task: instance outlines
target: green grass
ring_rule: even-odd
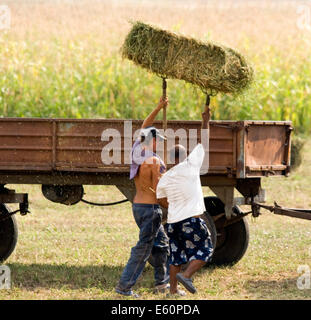
[[[19,228],[19,238],[17,246],[10,258],[4,263],[11,268],[12,278],[12,290],[0,290],[0,299],[131,299],[122,297],[113,292],[129,256],[130,249],[138,240],[138,229],[131,214],[131,206],[127,203],[112,207],[96,208],[81,203],[69,207],[48,202],[42,195],[39,186],[13,185],[18,192],[29,192],[31,213],[24,217],[17,216]],[[311,236],[310,221],[296,219],[274,215],[264,210],[259,218],[248,217],[250,232],[250,243],[245,255],[234,267],[210,268],[204,269],[194,276],[194,282],[198,289],[198,295],[187,295],[186,299],[311,299],[311,289],[299,290],[296,285],[299,274],[297,270],[299,265],[311,265]],[[290,207],[311,207],[311,188],[309,183],[311,176],[311,140],[309,139],[304,149],[304,163],[289,178],[263,178],[263,185],[267,193],[267,203],[272,204],[275,199],[282,205]],[[136,291],[141,294],[141,299],[166,299],[165,294],[155,295],[153,291],[153,272],[151,266],[147,265],[141,278],[135,286]],[[118,200],[124,197],[114,187],[104,186],[86,186],[86,198],[101,202]]]

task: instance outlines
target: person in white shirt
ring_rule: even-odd
[[[210,233],[205,221],[199,217],[204,213],[205,209],[204,201],[200,178],[200,169],[204,160],[205,152],[202,144],[198,144],[186,159],[186,151],[183,146],[177,145],[170,151],[170,157],[172,162],[174,157],[177,164],[163,175],[159,181],[156,192],[159,203],[162,205],[167,201],[168,209],[168,213],[166,229],[169,240],[170,254],[169,258],[170,270],[170,294],[182,294],[177,288],[177,281],[183,284],[188,291],[195,294],[196,290],[193,284],[191,276],[209,261],[213,252],[213,246]],[[181,266],[189,261],[189,264],[185,271],[181,273]]]

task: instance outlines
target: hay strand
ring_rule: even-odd
[[[292,171],[296,170],[300,166],[303,161],[303,148],[305,144],[306,141],[305,138],[303,138],[299,136],[293,136],[291,142],[291,161],[290,159],[291,165],[291,169]]]
[[[154,73],[163,78],[180,79],[199,86],[204,92],[209,93],[221,92],[226,93],[239,93],[249,85],[253,77],[253,70],[247,63],[244,57],[232,49],[209,42],[205,43],[183,36],[151,26],[141,22],[136,22],[127,36],[121,49],[122,56],[132,61],[136,64]]]

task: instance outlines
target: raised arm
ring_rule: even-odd
[[[210,112],[209,108],[205,108],[204,112],[202,112],[202,120],[201,129],[208,129],[208,123],[210,119]],[[200,137],[198,142],[201,143],[201,137]]]
[[[210,116],[209,112],[210,112],[208,108],[207,107],[204,111],[203,113],[202,111],[202,123],[201,128],[203,129],[207,129],[208,127],[208,123]]]
[[[144,121],[141,128],[145,128],[153,125],[153,123],[156,117],[162,108],[168,105],[168,99],[166,98],[161,97],[161,98],[157,106],[147,117]]]

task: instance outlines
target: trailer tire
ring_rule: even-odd
[[[217,241],[217,230],[213,219],[211,215],[206,211],[205,211],[202,216],[202,218],[206,223],[210,233],[213,246],[214,251],[215,250]]]
[[[15,248],[17,242],[18,234],[17,222],[14,216],[11,216],[5,220],[0,222],[0,264],[4,261],[11,255]],[[0,204],[0,215],[9,213],[10,209],[5,205],[4,204]]]
[[[217,233],[217,241],[215,250],[210,265],[221,266],[232,265],[238,262],[244,255],[247,249],[249,242],[249,229],[247,220],[243,218],[235,223],[231,224],[227,226],[223,227],[222,226],[225,221],[226,221],[224,216],[221,220],[216,223]],[[215,197],[205,197],[205,205],[208,212],[213,216],[224,213],[224,204],[219,198]],[[236,213],[242,213],[237,206],[232,209]]]
[[[249,241],[249,231],[248,224],[245,218],[243,218],[235,223],[225,227],[221,232],[225,233],[224,238],[225,238],[220,247],[216,247],[211,263],[212,264],[217,266],[221,266],[232,265],[238,262],[244,255],[247,249]]]

